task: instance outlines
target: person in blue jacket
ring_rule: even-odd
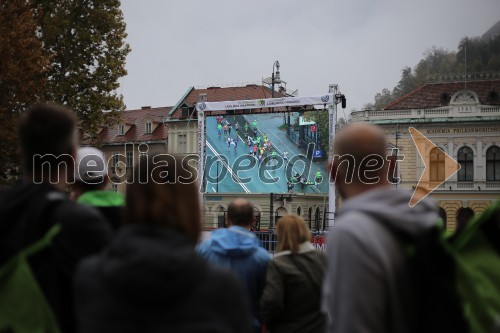
[[[247,200],[239,198],[229,204],[227,212],[227,221],[229,228],[218,229],[213,232],[211,238],[202,242],[198,247],[198,252],[210,262],[217,266],[226,268],[236,273],[247,293],[248,298],[254,317],[254,326],[256,331],[261,332],[261,324],[259,316],[259,303],[265,284],[267,268],[270,257],[267,251],[260,246],[259,240],[256,235],[249,230],[255,222],[255,218],[253,206]]]

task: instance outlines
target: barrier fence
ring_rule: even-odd
[[[281,216],[275,213],[271,217],[268,211],[261,211],[255,213],[255,222],[251,229],[256,235],[265,249],[271,254],[277,253],[277,236],[274,229]],[[317,210],[315,211],[308,211],[302,217],[312,233],[311,242],[318,250],[326,251],[328,229],[333,224],[334,214],[330,212],[322,212]],[[222,210],[215,214],[205,215],[204,231],[211,231],[220,228],[227,228],[226,211]]]

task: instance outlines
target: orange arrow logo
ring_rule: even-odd
[[[409,131],[420,156],[424,164],[424,170],[409,202],[409,206],[412,207],[429,195],[429,194],[443,183],[460,169],[461,165],[440,148],[433,143],[420,132],[414,128],[410,126]]]

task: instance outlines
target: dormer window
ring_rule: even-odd
[[[152,123],[150,122],[146,122],[145,125],[145,134],[151,134],[152,132]]]
[[[119,124],[121,125],[118,125],[118,134],[120,135],[124,135],[125,133],[125,126],[123,124]]]

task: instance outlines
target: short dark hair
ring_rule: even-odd
[[[249,226],[253,223],[255,218],[254,213],[254,209],[250,202],[243,199],[237,199],[230,203],[228,207],[227,216],[228,221],[233,225],[245,227]]]
[[[75,144],[76,117],[72,111],[65,107],[53,104],[38,104],[33,107],[24,113],[21,118],[18,125],[18,139],[20,144],[22,156],[21,157],[24,170],[28,172],[34,172],[41,171],[41,166],[46,160],[42,158],[34,161],[33,157],[38,154],[41,155],[52,155],[59,156],[66,155],[73,156]],[[58,163],[62,161],[74,164],[73,158],[64,158],[62,159],[53,159],[47,160],[49,163]]]
[[[126,195],[125,224],[143,224],[173,229],[183,234],[192,242],[193,246],[197,243],[201,234],[201,213],[196,175],[191,166],[181,156],[173,155],[157,155],[149,156],[140,156],[139,161],[134,168],[134,177],[127,187]]]

